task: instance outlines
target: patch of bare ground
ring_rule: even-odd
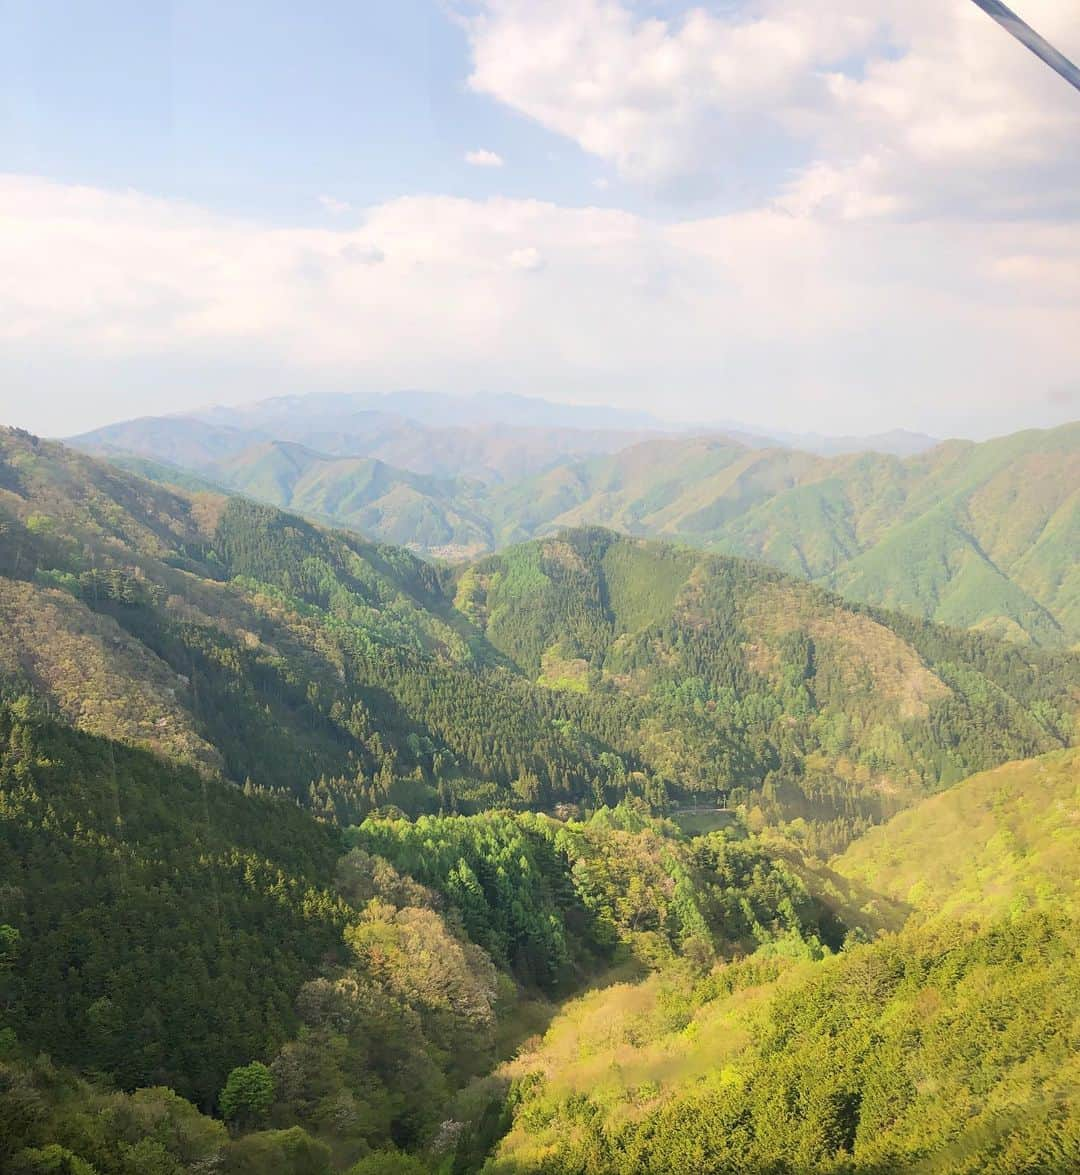
[[[762,635],[747,644],[747,653],[751,667],[768,676],[779,667],[775,642],[788,633],[803,630],[814,639],[819,661],[826,659],[845,687],[856,688],[868,678],[877,697],[894,704],[901,719],[926,718],[931,703],[950,694],[948,686],[928,668],[915,651],[897,635],[868,616],[836,607],[812,591],[793,584],[768,584],[743,604],[743,619],[749,633]]]

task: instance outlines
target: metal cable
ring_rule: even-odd
[[[1080,69],[1062,54],[1003,3],[998,0],[972,0],[975,4],[990,16],[1033,53],[1060,75],[1080,92]]]

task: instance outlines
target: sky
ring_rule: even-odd
[[[1080,417],[1080,96],[967,0],[720,0],[691,6],[670,0],[214,0],[0,1],[0,420],[48,435],[69,435],[116,419],[306,392],[424,389],[454,393],[505,392],[647,410],[669,419],[741,421],[761,428],[847,433],[898,428],[976,438]],[[1015,10],[1074,60],[1080,60],[1080,11],[1075,0],[1015,0]]]

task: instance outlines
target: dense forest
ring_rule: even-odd
[[[759,565],[587,529],[523,546],[473,565],[442,572],[409,554],[235,498],[169,491],[29,436],[7,432],[0,469],[0,672],[86,732],[118,736],[266,795],[288,794],[323,818],[348,825],[389,804],[408,814],[575,805],[582,812],[636,795],[658,813],[693,806],[747,805],[756,824],[796,824],[812,850],[826,853],[923,795],[981,769],[1066,745],[1080,701],[1080,655],[1036,649],[854,606]]]
[[[29,1172],[454,1172],[1071,1170],[1080,1151],[1072,1025],[1076,1015],[1079,758],[1072,751],[978,776],[902,815],[826,867],[774,832],[754,837],[742,823],[694,837],[629,802],[576,822],[529,813],[371,818],[341,835],[282,800],[261,799],[118,744],[67,730],[20,697],[3,706],[3,872],[0,1079],[4,1169]],[[978,881],[992,870],[1001,882],[987,892]]]
[[[585,527],[452,569],[237,498],[166,489],[13,430],[0,435],[0,1122],[0,1170],[98,1175],[219,1171],[308,1175],[443,1172],[1073,1170],[1080,1155],[1075,1062],[1078,759],[1072,750],[1080,701],[1080,658],[859,606],[760,565]]]
[[[72,442],[168,484],[186,485],[196,474],[243,494],[429,554],[459,560],[594,523],[634,536],[659,538],[762,561],[840,592],[849,600],[903,609],[921,616],[1047,647],[1074,647],[1080,639],[1080,587],[1074,553],[1080,545],[1080,424],[1021,432],[977,444],[957,440],[892,451],[882,436],[829,457],[747,434],[596,435],[583,431],[457,429],[432,436],[419,421],[388,417],[366,429],[331,396],[317,408],[281,413],[275,401],[253,406],[230,427],[197,418],[148,418],[111,426]],[[538,462],[536,453],[552,445],[561,450]]]
[[[488,1071],[520,1025],[545,1014],[549,999],[571,992],[614,966],[630,973],[689,959],[697,969],[773,942],[817,958],[842,944],[845,927],[794,871],[760,844],[717,833],[695,842],[635,809],[604,810],[582,825],[526,814],[369,819],[343,836],[285,801],[254,796],[131,748],[57,725],[21,696],[0,708],[2,835],[3,1015],[0,1108],[9,1127],[0,1149],[16,1170],[189,1171],[216,1155],[227,1171],[330,1171],[401,1149],[445,1148],[450,1165],[483,1152],[504,1111],[490,1090],[480,1120],[440,1142],[437,1131],[470,1081]]]
[[[955,925],[910,931],[814,966],[741,964],[701,980],[669,976],[645,993],[646,1010],[626,1008],[640,992],[617,991],[550,1032],[537,1056],[519,1057],[514,1129],[487,1170],[497,1173],[704,1172],[1064,1172],[1076,1169],[1080,1146],[1075,1042],[1069,1027],[1077,1015],[1077,925],[1074,915],[1040,912],[978,931]],[[656,1074],[671,1087],[662,1092]]]
[[[1080,894],[1080,755],[1067,752],[981,774],[893,819],[813,875],[812,884],[852,926],[841,951],[815,962],[780,954],[772,944],[736,963],[702,972],[674,967],[658,970],[643,984],[618,984],[568,1002],[546,1032],[499,1072],[515,1091],[512,1127],[487,1170],[494,1172],[801,1172],[1068,1172],[1080,1162],[1080,1108],[1075,1030],[1079,991],[1077,899]]]

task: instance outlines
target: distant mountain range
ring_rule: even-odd
[[[280,433],[305,428],[312,422],[348,424],[355,417],[374,414],[408,420],[432,428],[487,428],[496,425],[524,428],[662,432],[683,429],[649,413],[629,411],[606,405],[575,405],[509,394],[481,393],[470,396],[453,396],[432,392],[407,390],[383,393],[337,393],[278,397],[241,406],[215,406],[190,414],[211,423],[243,428],[269,428]]]
[[[901,615],[851,607],[817,587],[758,564],[592,527],[569,530],[442,570],[397,547],[373,544],[346,530],[331,531],[243,497],[162,487],[61,446],[0,429],[0,684],[24,683],[69,722],[92,734],[118,737],[242,784],[247,778],[312,802],[361,812],[374,786],[404,809],[433,810],[453,792],[462,805],[486,806],[538,788],[553,801],[588,798],[602,778],[620,795],[636,771],[640,787],[711,796],[733,783],[761,793],[761,802],[794,815],[832,820],[835,808],[818,794],[839,778],[851,819],[873,820],[972,770],[1062,746],[1080,700],[1080,659],[937,628]],[[267,450],[265,493],[273,492],[272,472],[289,479],[307,451],[281,442]],[[405,493],[378,462],[355,461],[374,498]]]
[[[94,453],[133,453],[201,472],[213,472],[221,461],[236,458],[272,441],[294,443],[324,456],[375,458],[414,474],[456,478],[463,477],[494,483],[543,471],[564,460],[615,452],[641,440],[664,435],[660,430],[582,429],[563,426],[519,426],[502,423],[427,425],[398,414],[366,410],[303,414],[271,411],[263,418],[238,410],[223,410],[200,416],[150,417],[112,425],[74,439],[70,442]]]
[[[227,489],[435,557],[465,559],[571,527],[600,524],[636,536],[659,536],[715,551],[761,559],[861,602],[895,607],[937,620],[1048,646],[1077,646],[1080,635],[1080,425],[1020,433],[985,443],[935,440],[899,430],[874,437],[766,437],[743,428],[703,433],[641,414],[561,405],[511,396],[445,397],[419,391],[383,395],[284,397],[240,408],[214,408],[187,416],[149,418],[116,424],[73,439],[70,443],[162,483]]]
[[[563,456],[610,451],[609,440],[626,443],[627,437],[664,434],[703,435],[722,433],[752,448],[782,446],[825,455],[872,451],[912,457],[940,443],[937,438],[899,428],[867,436],[834,436],[762,429],[737,421],[687,423],[604,405],[575,405],[510,394],[482,393],[466,397],[419,391],[401,391],[384,393],[326,394],[278,397],[241,406],[214,406],[188,415],[205,423],[261,432],[276,438],[295,440],[328,452],[372,455],[367,448],[376,435],[405,420],[421,427],[424,435],[447,429],[512,438],[516,430],[557,434],[552,440]],[[383,454],[384,458],[419,472],[433,471],[416,467],[417,456]]]

